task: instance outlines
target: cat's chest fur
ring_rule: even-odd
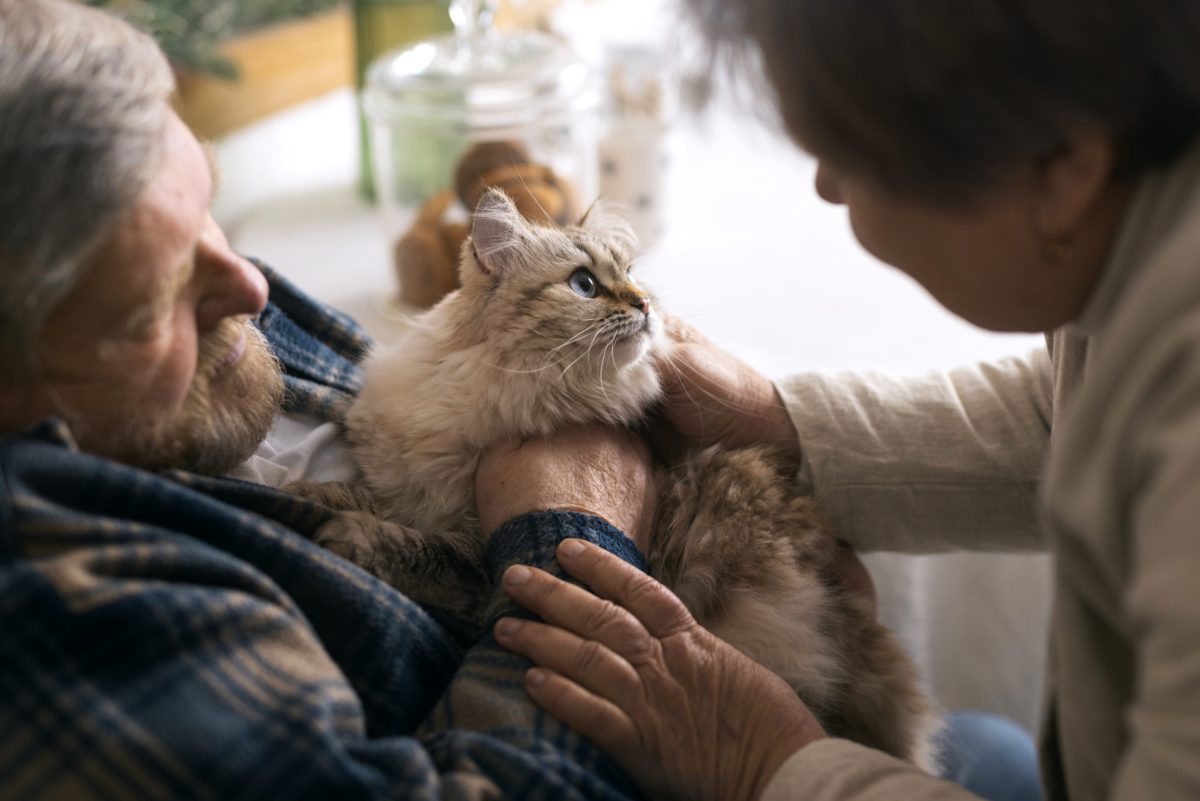
[[[473,474],[481,453],[494,443],[510,437],[543,436],[572,423],[599,421],[619,425],[635,424],[659,395],[659,379],[650,359],[644,358],[626,366],[581,359],[579,363],[514,358],[502,333],[482,341],[463,343],[452,336],[453,321],[471,310],[452,300],[427,314],[421,325],[392,350],[372,356],[364,366],[364,386],[346,421],[357,462],[373,492],[384,502],[386,513],[396,521],[423,531],[474,530]]]

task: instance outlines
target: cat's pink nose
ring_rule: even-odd
[[[631,300],[630,305],[635,308],[640,309],[643,313],[648,315],[650,312],[650,298],[640,297]]]

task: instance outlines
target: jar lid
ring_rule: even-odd
[[[382,55],[368,69],[363,98],[364,110],[373,121],[419,127],[461,128],[473,131],[508,128],[545,121],[549,117],[573,113],[597,105],[599,97],[591,72],[570,47],[549,35],[536,32],[502,34],[484,29],[464,32],[459,32],[424,41]]]

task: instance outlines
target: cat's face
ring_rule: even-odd
[[[497,346],[508,364],[528,369],[555,366],[589,373],[618,371],[643,360],[662,337],[662,322],[649,294],[630,272],[637,241],[627,224],[615,217],[592,213],[584,225],[557,230],[528,224],[505,195],[494,190],[485,195],[476,211],[472,237],[472,254],[462,265],[464,290],[487,293],[485,336]]]

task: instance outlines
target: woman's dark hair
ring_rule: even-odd
[[[806,149],[838,166],[864,173],[899,195],[951,202],[969,197],[1014,166],[1053,154],[1073,130],[1086,129],[1110,134],[1118,148],[1117,179],[1131,178],[1176,160],[1196,137],[1200,126],[1200,0],[685,0],[716,52],[761,55],[787,128]]]

